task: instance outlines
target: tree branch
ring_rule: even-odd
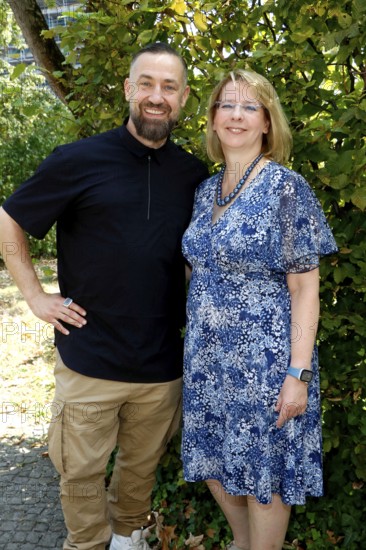
[[[72,66],[65,63],[65,58],[55,40],[43,37],[42,31],[48,30],[48,26],[44,16],[36,0],[6,0],[9,5],[22,32],[25,40],[35,59],[45,76],[50,86],[57,96],[65,103],[67,103],[66,97],[70,92],[72,88]],[[53,76],[56,71],[62,72],[64,76],[62,80]]]

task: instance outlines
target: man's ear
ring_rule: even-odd
[[[187,85],[182,95],[181,102],[181,107],[184,107],[187,101],[190,91],[190,87]]]
[[[136,94],[138,90],[138,87],[136,83],[132,82],[131,82],[129,78],[126,78],[124,82],[124,90],[125,96],[127,101],[130,101]]]

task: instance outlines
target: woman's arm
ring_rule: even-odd
[[[319,316],[319,268],[305,273],[287,275],[287,282],[291,298],[291,367],[311,369],[311,361],[316,335]],[[289,419],[305,412],[307,404],[307,384],[287,374],[280,392],[275,411],[280,412],[277,424],[279,428]]]
[[[187,264],[185,264],[185,271],[186,281],[189,282],[191,278],[192,272],[192,268]]]

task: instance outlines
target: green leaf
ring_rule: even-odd
[[[152,39],[153,34],[153,30],[144,30],[138,35],[138,39],[142,46],[148,44]]]
[[[366,209],[366,187],[360,187],[352,194],[351,199],[354,205],[355,205],[363,211]]]
[[[352,17],[346,13],[344,12],[338,15],[338,21],[341,28],[346,28],[352,25]]]
[[[53,29],[49,29],[51,30],[46,30],[42,31],[42,36],[47,39],[53,39],[55,35],[55,33]]]
[[[197,10],[194,14],[194,23],[198,30],[202,32],[206,32],[208,28],[206,16],[202,13],[198,11]]]
[[[350,263],[343,263],[335,268],[334,273],[334,279],[336,283],[338,283],[342,282],[345,278],[352,278],[355,274],[355,267]]]
[[[24,63],[20,63],[16,65],[11,74],[11,80],[14,80],[24,73],[25,69],[26,71],[27,65]]]
[[[185,3],[184,0],[177,0],[173,2],[170,7],[173,10],[180,15],[184,15],[186,11],[187,8]]]
[[[75,83],[79,85],[81,84],[85,84],[89,81],[88,80],[85,76],[81,76],[77,79],[76,79]]]
[[[314,34],[314,30],[313,27],[307,27],[298,31],[292,32],[290,36],[292,41],[298,44],[300,44],[304,42]]]

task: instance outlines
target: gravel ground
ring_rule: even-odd
[[[58,475],[48,457],[46,439],[49,417],[48,413],[54,390],[53,375],[53,359],[52,330],[33,315],[12,282],[6,270],[0,268],[0,319],[1,403],[0,446],[0,550],[60,550],[66,533],[58,495]],[[35,266],[47,290],[57,291],[56,277],[54,271],[54,262],[43,263]]]

